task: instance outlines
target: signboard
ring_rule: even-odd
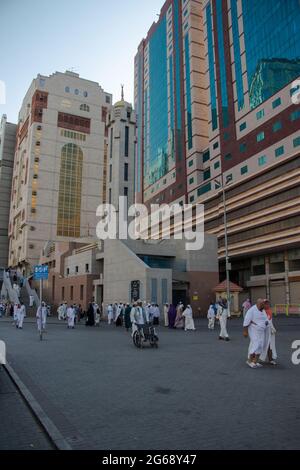
[[[131,284],[131,299],[132,301],[136,301],[140,299],[140,281],[132,281]]]
[[[44,265],[37,265],[35,266],[34,267],[34,280],[48,280],[48,276],[49,274],[47,265],[43,266]]]

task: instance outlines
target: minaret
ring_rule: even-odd
[[[132,105],[124,100],[124,85],[121,85],[121,100],[116,103],[113,107],[111,113],[108,117],[108,130],[109,134],[108,157],[107,180],[107,203],[111,203],[119,211],[119,196],[128,196],[128,207],[134,203],[134,179],[136,135],[136,114],[132,107]]]

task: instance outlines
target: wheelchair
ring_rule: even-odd
[[[143,349],[146,344],[149,344],[151,348],[158,348],[158,343],[159,339],[157,335],[156,331],[152,323],[148,323],[150,324],[142,325],[136,325],[138,329],[134,332],[133,337],[133,342],[135,347],[139,349]]]

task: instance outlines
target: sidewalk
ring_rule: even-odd
[[[0,450],[52,450],[53,446],[45,434],[20,395],[14,384],[9,377],[4,368],[0,366]]]

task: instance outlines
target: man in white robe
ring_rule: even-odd
[[[210,304],[210,305],[207,316],[208,320],[208,329],[210,330],[214,330],[215,324],[215,319],[216,315],[215,313],[214,304]]]
[[[196,331],[195,326],[193,318],[193,314],[192,309],[190,305],[188,305],[186,309],[185,309],[183,313],[183,317],[185,317],[185,331]]]
[[[18,303],[15,303],[13,309],[13,325],[17,326],[16,327],[17,329],[18,325],[18,313],[19,307]]]
[[[163,311],[164,315],[164,321],[165,327],[168,327],[169,325],[169,319],[168,314],[169,306],[170,305],[166,304],[165,303]]]
[[[21,329],[23,328],[23,322],[26,315],[26,310],[25,306],[23,302],[20,302],[20,304],[18,310],[18,328]]]
[[[74,306],[70,306],[67,310],[68,328],[70,329],[74,329],[75,314],[75,310]]]
[[[113,311],[113,307],[112,304],[109,304],[107,308],[108,324],[110,325],[113,321],[114,315]]]
[[[266,330],[269,325],[269,320],[267,315],[264,309],[264,299],[258,299],[256,304],[247,311],[244,321],[244,337],[250,337],[250,343],[249,347],[247,365],[252,368],[262,367],[262,365],[258,362],[264,348]]]
[[[227,301],[226,299],[222,299],[218,304],[217,317],[220,323],[220,332],[219,339],[221,340],[230,341],[230,339],[227,330],[227,319],[230,318]]]
[[[43,303],[38,307],[36,316],[37,320],[38,329],[40,330],[40,329],[44,330],[46,329],[47,313],[47,308],[45,302],[41,302]]]
[[[61,304],[58,308],[57,312],[58,314],[58,319],[59,321],[64,320],[65,316],[65,311],[64,304]]]

